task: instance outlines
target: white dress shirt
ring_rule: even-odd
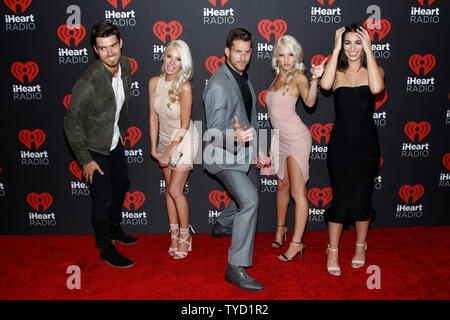
[[[123,105],[125,101],[125,97],[122,78],[121,77],[121,68],[119,63],[119,67],[118,72],[116,76],[112,78],[112,86],[114,91],[117,109],[116,107],[114,130],[112,142],[110,150],[114,150],[116,147],[120,137],[120,132],[118,124],[118,122],[120,115],[121,110]]]

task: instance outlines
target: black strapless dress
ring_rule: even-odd
[[[380,150],[377,130],[373,118],[373,113],[375,105],[374,98],[368,85],[355,87],[338,87],[334,93],[334,100],[336,115],[328,146],[327,161],[333,197],[331,207],[326,210],[325,215],[326,222],[344,223],[350,221],[366,221],[375,217],[375,212],[371,204],[374,179],[377,173],[380,161]]]

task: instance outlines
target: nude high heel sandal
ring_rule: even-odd
[[[177,224],[170,224],[170,228],[169,232],[171,235],[171,239],[177,239],[177,243],[178,243],[179,229],[179,225]],[[168,253],[170,254],[168,255],[174,256],[178,249],[178,247],[169,247]],[[172,231],[173,231],[176,230],[176,234],[173,234]]]
[[[352,263],[352,268],[360,268],[364,266],[365,262],[365,259],[364,261],[360,260],[352,260],[351,265]],[[362,244],[358,243],[356,243],[356,247],[362,247],[364,250],[365,252],[367,249],[367,244],[366,242]]]
[[[180,235],[178,244],[179,246],[182,242],[188,245],[188,250],[187,252],[183,252],[178,250],[175,252],[174,259],[182,259],[186,257],[191,250],[192,252],[192,237],[190,233],[190,229],[193,230],[191,226],[187,227],[189,228],[180,228]]]
[[[328,267],[327,265],[327,269],[330,274],[335,276],[339,276],[341,275],[341,271],[340,267]],[[329,252],[334,252],[338,253],[338,249],[336,248],[337,249],[330,248],[329,244],[328,247],[326,251],[327,257]]]

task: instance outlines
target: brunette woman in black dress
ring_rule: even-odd
[[[376,127],[373,120],[374,102],[374,96],[384,90],[384,70],[378,66],[371,48],[371,39],[366,29],[359,24],[353,24],[337,30],[335,34],[335,43],[333,53],[326,67],[320,83],[321,87],[326,90],[333,89],[336,116],[328,147],[327,161],[333,196],[332,206],[325,213],[329,228],[329,243],[327,251],[327,269],[330,274],[337,276],[341,274],[338,258],[338,248],[344,222],[349,221],[355,221],[356,229],[356,249],[351,264],[353,268],[359,268],[363,266],[365,261],[366,242],[370,221],[375,215],[371,202],[374,178],[377,172],[380,156],[378,137]]]

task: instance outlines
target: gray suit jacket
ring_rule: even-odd
[[[249,170],[250,163],[255,163],[257,152],[257,139],[256,134],[258,127],[256,112],[256,95],[249,79],[248,83],[252,96],[252,118],[250,123],[245,110],[245,106],[240,89],[236,81],[226,65],[224,64],[209,80],[207,85],[204,91],[203,98],[206,116],[207,135],[209,138],[204,151],[204,166],[210,173],[214,173],[224,170],[231,170],[245,172]],[[240,143],[234,142],[234,115],[238,117],[240,126],[253,126],[255,130],[253,141],[249,143]]]

